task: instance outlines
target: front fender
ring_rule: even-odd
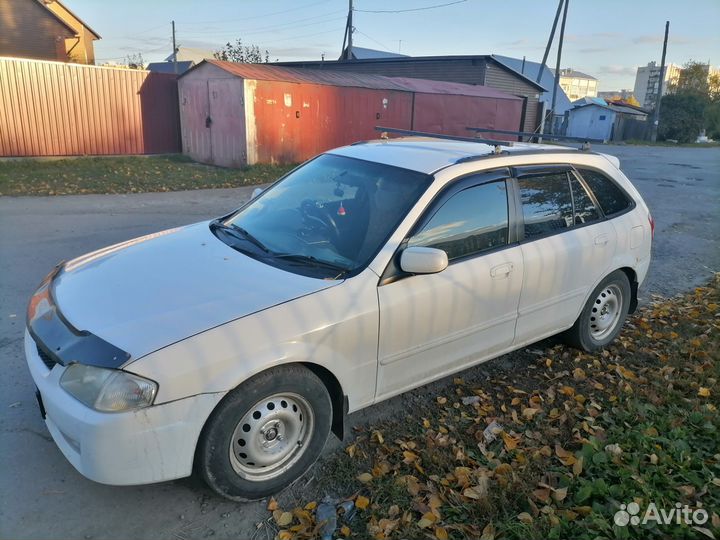
[[[369,404],[374,400],[377,366],[378,323],[377,276],[368,270],[338,285],[219,326],[157,351],[131,364],[130,371],[159,382],[157,404],[203,393],[228,392],[255,374],[282,364],[298,362],[310,362],[326,369],[336,377],[348,398],[351,411]]]

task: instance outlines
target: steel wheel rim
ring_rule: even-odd
[[[601,340],[611,334],[617,327],[621,317],[622,313],[623,300],[622,291],[619,286],[612,284],[604,288],[596,298],[590,313],[589,322],[590,334],[596,340]]]
[[[312,436],[314,425],[314,414],[310,405],[302,396],[292,393],[279,393],[260,400],[246,412],[235,428],[229,447],[230,461],[236,473],[246,479],[254,481],[263,481],[278,477],[295,464],[304,453]]]

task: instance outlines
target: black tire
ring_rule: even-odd
[[[320,456],[328,436],[332,420],[332,408],[329,394],[322,381],[313,373],[302,365],[290,364],[271,369],[253,377],[228,394],[212,413],[201,434],[196,457],[198,471],[208,485],[219,494],[227,498],[238,501],[256,500],[277,493],[301,477]],[[241,455],[247,457],[251,454],[235,454],[236,450],[245,450],[236,446],[239,441],[262,458],[267,457],[269,451],[260,447],[265,444],[277,443],[283,439],[274,432],[277,440],[269,441],[266,438],[273,428],[257,431],[275,421],[269,416],[257,416],[262,411],[254,409],[263,409],[262,415],[283,414],[289,416],[300,409],[299,420],[290,418],[288,425],[296,423],[307,429],[295,445],[289,435],[284,443],[291,453],[300,452],[298,456],[284,465],[274,465],[278,470],[267,474],[278,474],[272,478],[253,477],[255,469],[261,476],[265,466],[244,460]],[[239,424],[249,418],[258,418],[258,422],[249,428],[246,436],[242,432],[248,424]],[[275,397],[266,404],[265,399]],[[300,413],[306,410],[305,419]],[[295,408],[295,401],[302,404]],[[250,439],[247,443],[242,437]],[[311,427],[308,418],[312,418]],[[234,439],[239,434],[242,438]]]
[[[590,296],[580,315],[573,326],[563,334],[564,339],[569,345],[588,352],[593,352],[603,348],[614,340],[620,332],[628,313],[631,301],[632,290],[627,276],[622,270],[617,270],[606,277],[595,289]],[[617,302],[619,311],[613,321],[612,327],[608,327],[606,333],[601,333],[597,326],[599,322],[595,316],[599,315],[598,308],[602,309],[611,295],[617,296],[619,291],[622,300]]]

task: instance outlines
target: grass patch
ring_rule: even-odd
[[[31,195],[43,196],[60,195],[160,192],[214,188],[230,188],[272,182],[290,170],[293,166],[256,165],[241,169],[229,169],[199,164],[182,155],[165,155],[163,156],[87,157],[60,159],[24,159],[0,161],[0,195],[12,196]]]
[[[587,354],[559,345],[513,353],[518,369],[469,370],[446,386],[441,395],[430,395],[406,417],[363,428],[345,451],[328,457],[316,471],[323,475],[304,487],[292,521],[282,526],[278,538],[309,538],[319,530],[315,518],[306,511],[333,489],[358,505],[357,516],[348,522],[339,519],[347,538],[501,538],[526,540],[552,538],[720,538],[720,416],[717,411],[720,373],[720,275],[709,285],[673,299],[657,299],[629,319],[616,343],[598,354]],[[614,523],[614,514],[630,503],[639,505],[641,519],[651,502],[667,513],[678,505],[708,512],[706,524],[649,523],[623,526]],[[277,517],[283,496],[270,504]]]

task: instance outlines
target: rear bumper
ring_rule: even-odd
[[[46,412],[46,425],[56,444],[68,460],[81,474],[97,482],[114,485],[135,485],[159,482],[191,475],[196,444],[204,423],[215,406],[223,397],[222,393],[198,395],[134,411],[118,413],[103,413],[92,410],[74,398],[59,386],[59,380],[65,368],[58,363],[49,370],[37,353],[36,344],[26,330],[25,337],[25,355],[33,379],[41,395]]]

